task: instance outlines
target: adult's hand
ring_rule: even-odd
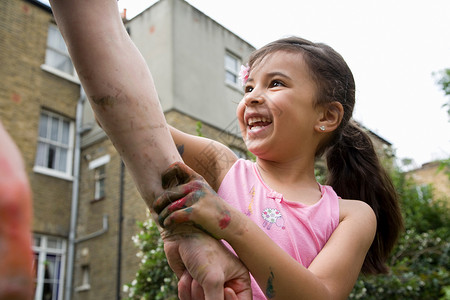
[[[169,264],[179,279],[179,298],[182,300],[191,300],[204,299],[208,300],[225,299],[252,300],[251,284],[248,270],[237,257],[233,254],[219,241],[192,227],[181,227],[176,230],[186,230],[184,233],[180,232],[168,234],[162,234],[164,241],[164,247]]]

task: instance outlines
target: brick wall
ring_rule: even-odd
[[[104,139],[82,150],[79,213],[77,232],[77,239],[102,229],[102,215],[108,215],[109,225],[108,231],[102,235],[89,240],[77,243],[74,276],[74,289],[82,285],[82,267],[88,265],[90,272],[90,289],[74,292],[74,299],[111,299],[116,297],[116,293],[119,257],[118,237],[120,222],[119,218],[120,202],[121,161],[119,156],[109,139]],[[121,254],[121,286],[132,281],[135,277],[138,267],[139,260],[136,256],[137,250],[131,239],[138,231],[137,222],[146,219],[146,205],[139,195],[130,175],[125,168],[123,195],[122,245]],[[100,200],[94,200],[95,170],[89,168],[89,163],[108,154],[111,160],[105,165],[106,178],[105,183],[105,197]]]
[[[37,143],[38,124],[41,110],[43,108],[56,112],[74,120],[76,104],[79,94],[79,85],[44,71],[41,66],[45,61],[46,44],[48,27],[52,20],[52,16],[48,9],[43,8],[28,1],[14,0],[2,0],[0,6],[0,67],[0,118],[6,128],[22,151],[34,196],[34,217],[33,228],[34,232],[63,236],[67,236],[69,228],[69,222],[72,182],[33,172]]]
[[[435,162],[425,163],[421,168],[413,170],[407,173],[407,177],[408,176],[413,179],[416,183],[420,185],[424,185],[431,184],[433,188],[434,195],[439,199],[445,199],[450,202],[450,180],[448,176],[445,172],[445,170],[439,170],[440,162],[435,160]]]

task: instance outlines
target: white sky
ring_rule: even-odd
[[[450,0],[421,1],[417,0],[302,0],[298,1],[288,0],[187,0],[195,7],[257,48],[278,38],[290,35],[297,35],[314,41],[327,43],[343,55],[355,75],[357,91],[357,102],[354,114],[355,119],[393,144],[399,158],[412,158],[418,166],[423,163],[450,156],[450,124],[446,111],[442,106],[447,100],[443,92],[436,84],[432,73],[450,67]],[[127,8],[127,17],[131,18],[157,1],[153,0],[118,0],[120,9]]]

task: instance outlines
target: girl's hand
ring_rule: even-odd
[[[153,208],[158,215],[158,220],[161,226],[169,230],[174,224],[191,223],[195,226],[205,231],[217,239],[223,239],[225,230],[230,225],[232,215],[237,216],[233,213],[234,208],[229,205],[222,199],[215,192],[202,177],[185,165],[178,162],[169,167],[162,175],[163,188],[165,189],[164,193],[154,201]]]

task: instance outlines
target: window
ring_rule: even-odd
[[[90,286],[89,281],[90,283],[89,266],[87,265],[83,265],[82,268],[82,286]]]
[[[70,57],[67,47],[63,38],[57,26],[52,24],[48,28],[47,45],[45,63],[42,67],[49,72],[54,73],[67,79],[74,81],[78,81],[76,72]]]
[[[94,200],[99,200],[104,198],[105,196],[105,177],[106,179],[105,170],[105,165],[103,165],[95,169],[95,191]]]
[[[227,52],[225,56],[225,82],[234,86],[239,86],[239,80],[240,60],[235,56]]]
[[[89,265],[82,265],[81,268],[81,285],[74,289],[78,292],[90,290],[90,270]]]
[[[100,200],[104,198],[105,196],[105,191],[106,169],[106,165],[110,160],[110,155],[105,155],[103,156],[91,161],[89,164],[89,168],[90,170],[94,170],[94,200]]]
[[[40,116],[38,138],[38,142],[35,165],[34,170],[43,173],[50,175],[62,177],[71,178],[72,167],[73,137],[74,134],[73,123],[66,118],[51,112],[46,111],[42,111]]]
[[[55,237],[40,235],[35,235],[33,240],[35,287],[35,296],[34,300],[61,300],[63,296],[64,260],[65,260],[65,249],[66,245],[65,240]]]

